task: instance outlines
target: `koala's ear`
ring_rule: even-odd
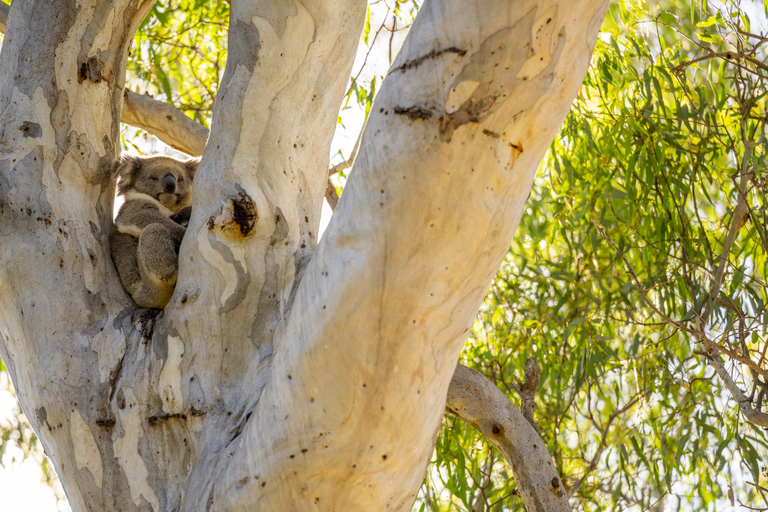
[[[127,192],[133,185],[136,177],[142,166],[142,162],[141,158],[133,156],[124,156],[120,159],[114,162],[113,177],[119,178],[118,187],[118,194],[121,195]]]
[[[198,157],[194,158],[188,160],[184,162],[186,168],[189,173],[190,180],[191,178],[193,181],[199,164],[201,159],[202,158]]]

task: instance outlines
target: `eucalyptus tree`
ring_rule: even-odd
[[[25,410],[59,476],[74,510],[296,510],[406,510],[412,505],[430,457],[452,379],[450,410],[473,421],[503,447],[516,470],[522,498],[529,510],[568,510],[568,497],[543,444],[527,421],[505,402],[508,416],[486,408],[494,392],[470,370],[453,372],[467,332],[521,217],[536,169],[581,85],[608,2],[426,1],[375,100],[345,194],[321,243],[316,243],[320,209],[326,190],[329,146],[367,8],[364,1],[238,1],[231,3],[226,67],[215,95],[210,134],[196,178],[192,219],[179,254],[180,270],[175,295],[163,311],[138,310],[121,286],[107,248],[114,188],[110,172],[118,151],[127,57],[135,34],[153,1],[15,1],[9,13],[0,62],[0,234],[0,319],[0,351]]]

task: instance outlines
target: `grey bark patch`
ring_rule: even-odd
[[[159,335],[154,337],[153,344],[153,350],[157,358],[163,361],[167,361],[168,356],[168,352],[167,335]]]
[[[0,215],[4,214],[6,207],[11,208],[8,204],[8,194],[11,187],[10,182],[7,176],[10,168],[10,163],[6,160],[2,160],[0,163]],[[0,222],[0,233],[7,234],[1,228],[3,223]]]
[[[36,409],[35,408],[35,412],[37,420],[39,424],[42,424],[47,422],[47,411],[45,407],[41,407]]]
[[[65,40],[70,29],[74,24],[79,10],[74,2],[35,2],[22,6],[13,6],[24,11],[22,15],[28,25],[24,27],[27,37],[17,43],[19,51],[14,82],[21,92],[31,98],[36,90],[40,87],[51,109],[57,101],[57,89],[54,56],[59,45]],[[6,42],[13,41],[12,35],[19,35],[11,25],[12,33],[6,34]]]
[[[226,299],[225,303],[219,310],[219,314],[228,312],[235,308],[245,298],[247,289],[251,279],[249,275],[239,261],[235,260],[234,256],[230,249],[216,238],[214,234],[209,232],[207,237],[212,248],[218,252],[226,261],[234,266],[237,278],[237,283],[235,289],[230,296]]]
[[[259,31],[256,26],[252,23],[236,20],[230,25],[229,34],[228,54],[237,59],[237,64],[246,66],[252,74],[259,57],[260,45]],[[228,83],[229,79],[234,72],[235,66],[227,66],[224,78],[222,83]]]
[[[275,246],[283,242],[289,235],[289,225],[279,206],[275,211],[275,219],[276,225],[264,257],[265,280],[259,295],[259,299],[254,322],[252,326],[250,338],[257,347],[261,347],[266,343],[271,343],[272,336],[280,318],[279,300],[277,296],[278,290],[278,277],[279,267],[275,253]]]
[[[40,138],[42,135],[42,128],[38,123],[34,123],[29,121],[25,121],[19,128],[22,133],[23,137]]]
[[[109,314],[105,303],[102,299],[100,293],[95,294],[89,293],[86,296],[86,301],[88,305],[87,322],[83,331],[84,334],[89,335],[95,335],[102,331],[107,322]]]
[[[57,173],[66,152],[69,152],[69,144],[68,135],[71,129],[71,116],[67,91],[58,91],[57,100],[55,105],[51,110],[49,119],[54,130],[58,154],[54,168]]]
[[[433,50],[427,54],[421,56],[411,60],[391,70],[389,74],[399,71],[403,73],[407,70],[416,68],[429,59],[433,59],[445,54],[448,53],[456,54],[460,57],[464,56],[467,52],[467,50],[457,48],[456,46],[438,50]]]

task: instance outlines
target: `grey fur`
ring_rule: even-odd
[[[110,236],[111,253],[123,285],[140,307],[163,308],[171,298],[176,282],[178,266],[178,252],[191,211],[191,186],[199,160],[180,161],[166,156],[136,157],[128,156],[116,162],[114,173],[118,180],[118,194],[126,198],[115,220]]]

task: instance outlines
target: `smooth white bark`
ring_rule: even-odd
[[[10,13],[0,61],[0,352],[9,370],[23,408],[62,481],[74,510],[118,509],[117,503],[131,503],[129,490],[137,484],[116,459],[111,437],[119,438],[124,431],[107,428],[115,418],[109,403],[112,372],[119,364],[127,343],[124,330],[130,320],[130,303],[120,285],[109,255],[107,239],[113,194],[109,173],[117,148],[121,96],[127,51],[137,26],[151,6],[151,1],[15,2]]]
[[[432,2],[425,3],[374,105],[354,169],[334,218],[302,279],[287,327],[276,335],[271,375],[251,418],[222,463],[224,474],[213,493],[213,503],[228,509],[244,509],[253,498],[268,508],[315,506],[328,510],[403,510],[409,508],[424,474],[445,404],[445,396],[464,338],[518,223],[536,169],[583,79],[607,2]],[[261,485],[279,475],[280,486]]]

